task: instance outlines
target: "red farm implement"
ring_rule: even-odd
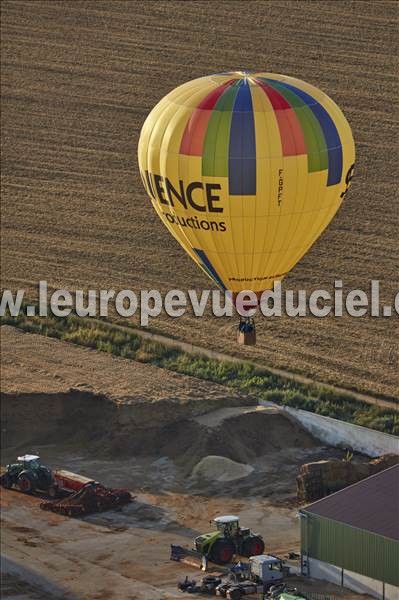
[[[76,517],[98,512],[109,510],[126,504],[134,500],[129,491],[125,489],[117,489],[107,488],[99,483],[91,481],[82,485],[78,490],[66,497],[58,500],[43,502],[40,505],[41,509],[72,517]]]

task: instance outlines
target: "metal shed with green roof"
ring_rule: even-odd
[[[366,593],[383,600],[399,600],[399,464],[300,509],[301,533],[301,566],[303,574],[319,579],[324,579],[362,593]]]

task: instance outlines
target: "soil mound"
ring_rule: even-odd
[[[240,463],[250,463],[258,457],[290,447],[295,447],[299,449],[310,448],[318,445],[314,438],[297,423],[282,413],[271,410],[260,413],[256,411],[234,416],[225,420],[216,427],[210,428],[199,424],[193,420],[182,422],[178,422],[164,429],[158,440],[158,452],[171,458],[189,474],[198,462],[209,455],[225,457]]]
[[[319,445],[310,434],[288,416],[273,409],[249,412],[234,415],[218,423],[216,427],[209,427],[195,419],[199,409],[194,410],[173,399],[161,399],[156,402],[116,403],[106,397],[86,391],[75,390],[65,394],[2,394],[3,446],[23,451],[27,451],[36,445],[55,444],[72,450],[84,450],[103,458],[137,456],[169,457],[188,476],[201,460],[209,456],[223,457],[239,463],[251,463],[258,457],[290,448],[307,449]]]
[[[255,470],[252,466],[237,462],[222,456],[212,456],[212,455],[204,458],[195,466],[192,472],[192,476],[197,479],[203,479],[211,481],[227,482],[245,478]]]

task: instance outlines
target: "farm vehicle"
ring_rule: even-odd
[[[1,484],[4,488],[9,489],[16,487],[22,492],[27,493],[42,492],[52,498],[57,498],[59,491],[58,484],[55,479],[52,470],[41,464],[40,457],[36,455],[27,454],[18,457],[16,462],[7,465],[6,470],[1,476]]]
[[[253,532],[248,528],[241,528],[238,516],[228,515],[218,517],[213,520],[216,526],[214,531],[197,536],[194,540],[195,549],[188,549],[182,546],[173,544],[171,546],[171,554],[170,559],[176,561],[181,561],[194,566],[200,566],[203,570],[207,570],[208,561],[220,565],[225,565],[231,562],[235,555],[248,557],[262,554],[265,547],[264,542],[261,536]],[[199,565],[195,561],[199,561]]]
[[[247,557],[259,555],[263,553],[265,546],[262,537],[247,528],[241,528],[239,522],[239,518],[232,515],[228,515],[215,518],[216,530],[212,532],[203,534],[195,538],[194,542],[196,550],[200,555],[206,555],[209,560],[217,564],[226,564],[232,561],[234,555],[239,555]]]
[[[28,454],[18,457],[17,462],[7,465],[5,472],[1,476],[1,485],[5,488],[10,489],[15,488],[25,493],[30,494],[34,493],[43,494],[51,500],[40,503],[42,509],[69,516],[79,516],[111,509],[129,503],[133,498],[129,491],[125,489],[119,489],[107,488],[94,480],[62,469],[53,470],[41,464],[39,456]]]
[[[272,586],[268,591],[265,596],[265,600],[308,600],[307,597],[295,588],[282,582],[282,584]]]
[[[191,580],[187,577],[178,583],[178,589],[193,594],[215,595],[232,600],[239,600],[245,596],[257,594],[275,600],[296,600],[304,597],[291,595],[297,591],[283,583],[283,579],[288,573],[288,569],[284,566],[282,561],[276,557],[268,555],[249,557],[249,562],[239,562],[231,567],[226,574],[216,576],[206,575],[198,585],[195,580]]]
[[[43,509],[72,517],[76,517],[97,512],[106,511],[131,502],[132,497],[129,491],[124,489],[110,489],[96,482],[90,482],[85,484],[77,491],[60,500],[46,502],[42,502],[39,506]]]

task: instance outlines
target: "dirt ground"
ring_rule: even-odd
[[[195,378],[175,375],[170,382],[162,369],[108,356],[63,342],[2,327],[2,465],[12,461],[22,452],[38,452],[44,463],[54,468],[61,467],[94,478],[111,487],[128,487],[136,497],[134,502],[121,510],[93,515],[81,520],[68,519],[39,510],[39,498],[25,496],[16,491],[3,491],[1,508],[3,555],[3,568],[10,600],[14,593],[40,600],[43,587],[50,594],[43,597],[84,600],[184,598],[176,590],[177,580],[187,575],[199,577],[192,568],[169,562],[170,543],[178,543],[191,547],[193,538],[211,527],[208,521],[221,514],[239,514],[242,523],[265,536],[267,551],[283,556],[300,548],[296,496],[296,477],[301,463],[331,457],[343,458],[344,450],[324,447],[291,418],[274,408],[260,407],[225,387],[201,382]],[[347,598],[345,592],[317,582],[301,581],[297,584]],[[198,473],[197,464],[204,465]]]
[[[169,543],[179,543],[189,546],[194,531],[185,531],[174,521],[167,504],[162,509],[164,516],[163,523],[154,518],[154,497],[140,496],[137,502],[116,513],[106,513],[81,520],[67,518],[41,511],[38,498],[23,496],[17,492],[2,491],[2,540],[6,569],[15,575],[7,580],[11,599],[15,590],[23,591],[23,583],[15,577],[20,565],[21,578],[34,574],[35,584],[27,586],[30,594],[33,588],[36,595],[26,596],[35,600],[62,598],[66,600],[121,600],[151,600],[191,598],[176,590],[177,581],[187,575],[199,579],[201,573],[193,568],[169,561]],[[263,505],[248,506],[244,516],[249,525],[263,529],[276,520],[286,541],[285,547],[293,548],[297,546],[295,519],[286,509],[270,508],[265,500]],[[293,578],[291,582],[304,591],[322,592],[348,600],[367,597],[350,593],[327,583],[306,581],[301,578]],[[202,503],[199,498],[192,513],[198,528],[209,527],[207,510],[198,509]],[[214,507],[239,512],[243,502],[230,503],[224,499],[214,503]],[[269,536],[268,545],[271,550],[281,547]],[[187,498],[182,498],[182,505],[188,514]],[[40,588],[49,590],[49,595],[39,595]]]
[[[192,547],[193,537],[211,528],[209,520],[221,514],[238,514],[242,522],[264,536],[268,551],[282,557],[299,550],[299,532],[297,510],[293,496],[295,489],[295,476],[299,461],[330,454],[331,450],[315,447],[305,450],[292,447],[290,455],[276,451],[253,462],[256,474],[235,483],[235,494],[231,484],[212,485],[182,477],[173,461],[154,457],[140,458],[135,457],[101,460],[80,449],[79,455],[57,445],[34,446],[45,461],[52,466],[62,466],[95,478],[110,486],[127,485],[136,496],[135,501],[123,509],[90,516],[83,519],[70,519],[39,510],[40,499],[23,495],[16,491],[2,491],[1,512],[3,567],[6,573],[19,574],[20,580],[9,580],[10,588],[19,590],[25,580],[29,582],[29,590],[33,584],[38,600],[43,600],[39,593],[41,589],[49,590],[51,599],[60,597],[66,600],[146,599],[185,598],[176,589],[177,581],[187,576],[199,579],[200,571],[169,561],[170,543]],[[359,596],[326,583],[293,578],[292,583],[303,591],[323,592],[335,598],[355,599]],[[14,449],[5,449],[2,460],[12,460],[15,454]],[[220,411],[213,422],[216,428],[221,417]],[[268,480],[261,487],[262,476]]]
[[[381,300],[391,303],[397,284],[398,253],[394,194],[397,169],[392,98],[396,98],[397,2],[341,1],[164,2],[72,1],[6,1],[2,3],[2,197],[2,286],[25,289],[36,295],[37,281],[47,279],[50,287],[73,289],[200,289],[210,285],[160,223],[142,189],[136,162],[137,141],[142,123],[153,105],[173,87],[200,75],[240,68],[272,71],[294,75],[321,87],[341,106],[353,128],[357,151],[356,176],[344,205],[330,227],[285,282],[292,289],[332,288],[334,278],[343,280],[346,288],[367,289],[369,279],[381,279]],[[263,363],[311,374],[317,379],[398,397],[399,379],[396,319],[360,318],[282,318],[258,322],[258,346],[240,350],[235,343],[235,319],[195,319],[188,315],[178,320],[164,316],[155,322],[160,330],[196,344],[256,359]]]

